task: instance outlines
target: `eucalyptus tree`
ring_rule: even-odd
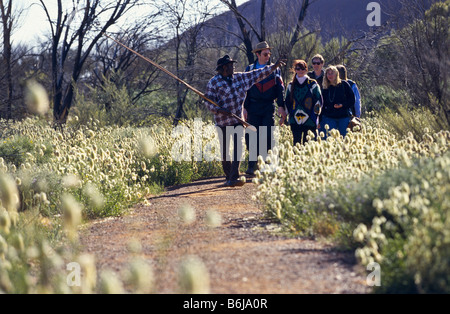
[[[268,10],[266,4],[266,0],[261,0],[258,19],[255,23],[241,11],[235,0],[219,0],[234,14],[241,33],[239,37],[242,41],[245,53],[249,63],[253,63],[255,60],[252,52],[253,48],[252,42],[253,34],[256,39],[259,42],[266,40],[268,26],[266,25]],[[315,0],[301,0],[301,3],[296,2],[293,8],[291,3],[285,3],[281,1],[273,2],[273,6],[278,6],[272,8],[270,14],[277,15],[274,19],[283,19],[285,23],[287,21],[291,21],[288,13],[298,11],[297,19],[290,26],[290,38],[283,47],[279,47],[279,54],[285,56],[289,56],[295,45],[302,39],[315,32],[305,33],[303,23],[307,15],[308,9]],[[279,33],[281,29],[273,29],[272,33]],[[284,9],[288,8],[293,11],[288,12],[284,12]]]
[[[216,5],[210,1],[198,0],[165,0],[158,3],[158,7],[162,10],[163,14],[166,18],[168,33],[172,39],[168,44],[168,47],[172,48],[174,53],[174,62],[176,75],[188,83],[192,83],[196,75],[200,70],[198,65],[199,61],[199,52],[208,45],[207,40],[204,36],[203,30],[208,20],[213,17],[216,11]],[[188,92],[188,89],[177,81],[174,82],[176,88],[177,100],[176,108],[173,124],[177,125],[184,113],[184,106]]]
[[[0,0],[0,12],[2,32],[1,33],[3,47],[2,54],[2,73],[0,74],[0,78],[5,81],[6,88],[1,88],[5,93],[4,101],[6,104],[6,112],[2,114],[2,110],[0,110],[0,116],[8,119],[12,119],[12,109],[14,97],[13,68],[14,59],[12,41],[11,37],[14,29],[18,26],[19,19],[23,12],[23,9],[17,1],[11,0]]]
[[[127,13],[141,1],[137,0],[77,0],[67,1],[57,0],[55,11],[53,7],[56,1],[44,0],[38,0],[47,18],[50,29],[51,71],[52,83],[53,111],[54,121],[58,124],[65,124],[72,105],[75,93],[75,86],[82,75],[85,64],[96,45],[103,35]]]

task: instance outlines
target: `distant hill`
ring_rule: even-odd
[[[381,24],[389,23],[388,30],[395,27],[405,19],[399,13],[402,6],[400,2],[407,2],[400,0],[380,0],[376,1],[366,0],[313,0],[307,12],[307,15],[303,25],[310,30],[320,29],[320,33],[323,39],[327,40],[333,37],[345,36],[349,38],[358,36],[365,32],[369,31],[370,27],[367,23],[367,16],[372,12],[367,10],[367,5],[372,2],[380,3],[381,11]],[[266,16],[267,34],[277,29],[292,29],[296,23],[300,10],[302,0],[267,0],[266,7]],[[210,37],[221,43],[231,44],[239,40],[232,33],[241,35],[236,20],[232,12],[226,12],[210,20],[208,24],[212,28],[219,28],[223,37]],[[253,24],[259,29],[259,19],[261,0],[251,0],[239,6],[239,11]],[[254,40],[255,44],[257,40],[255,36]]]

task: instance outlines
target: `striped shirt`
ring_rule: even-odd
[[[208,82],[205,96],[218,104],[221,108],[226,109],[238,116],[243,118],[243,103],[246,97],[246,93],[253,85],[269,76],[272,72],[272,66],[268,65],[262,68],[248,72],[236,72],[229,80],[223,77],[219,74],[215,76]],[[205,100],[205,107],[214,114],[215,121],[217,126],[228,126],[240,124],[239,121],[231,116],[217,112],[218,108]]]

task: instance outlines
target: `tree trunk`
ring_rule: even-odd
[[[0,0],[0,6],[2,22],[3,30],[3,58],[5,71],[5,75],[7,83],[7,88],[6,92],[7,98],[7,108],[6,117],[8,120],[12,119],[12,110],[13,92],[12,73],[11,64],[12,48],[11,43],[12,19],[12,0],[10,0],[6,9],[3,0]]]
[[[286,52],[288,56],[291,52],[296,43],[299,41],[300,37],[301,29],[303,24],[304,18],[305,20],[307,10],[309,6],[309,0],[303,0],[302,3],[301,9],[299,15],[295,29],[290,41],[289,49],[290,50]]]
[[[52,62],[53,98],[53,109],[54,119],[57,124],[64,124],[67,120],[68,115],[73,102],[75,85],[79,78],[85,63],[92,50],[103,35],[128,9],[136,4],[140,0],[122,0],[112,1],[106,4],[102,3],[102,8],[99,0],[85,0],[83,4],[79,4],[80,9],[74,7],[72,12],[63,13],[63,6],[61,0],[57,0],[57,16],[56,21],[52,19],[49,13],[48,8],[44,1],[40,0],[41,5],[45,12],[51,29],[52,43]],[[71,75],[66,77],[65,72],[68,66],[67,59],[70,51],[75,51],[74,61],[71,65],[72,71]],[[76,27],[72,26],[71,24],[76,14],[82,10],[82,14],[80,24]],[[106,21],[100,29],[95,33],[92,26],[100,24],[102,21]],[[106,12],[111,12],[108,18],[103,20],[101,15]],[[75,49],[71,47],[77,45]],[[93,38],[88,40],[85,38]]]

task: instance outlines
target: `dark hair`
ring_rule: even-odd
[[[338,70],[340,79],[343,80],[348,80],[347,75],[347,70],[345,66],[343,65],[336,65],[336,67]]]
[[[299,65],[306,70],[308,70],[308,66],[306,62],[306,61],[298,59],[297,59],[293,61],[293,65],[291,69],[291,72],[294,73],[294,75],[293,79],[295,79],[295,75],[296,75],[295,70],[295,68]]]
[[[312,61],[315,59],[319,59],[322,64],[324,63],[324,59],[322,55],[318,54],[317,54],[313,56],[311,60]]]

